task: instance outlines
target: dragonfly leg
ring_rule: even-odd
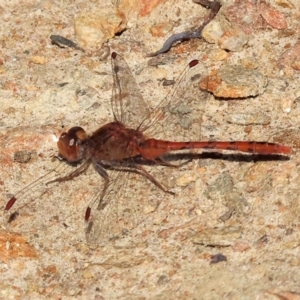
[[[180,166],[181,165],[178,165],[171,163],[167,161],[162,158],[156,158],[154,161],[155,163],[163,166],[172,167],[176,168]]]
[[[120,162],[114,162],[114,164],[108,163],[110,162],[105,162],[104,165],[106,165],[110,168],[116,171],[134,172],[143,176],[150,180],[150,181],[163,191],[170,194],[174,195],[174,193],[165,189],[150,173],[143,168],[143,166],[135,161],[122,161]],[[160,158],[158,158],[152,161],[156,164],[177,167],[176,165],[168,164],[170,163],[166,162]]]
[[[140,165],[135,165],[134,168],[138,174],[139,174],[147,178],[148,179],[159,188],[163,191],[172,195],[174,195],[176,194],[164,188],[153,176]]]
[[[190,162],[191,161],[193,160],[191,159],[189,159],[181,163],[177,164],[171,163],[160,157],[155,159],[155,163],[157,163],[157,164],[169,167],[177,168],[182,166]]]
[[[102,201],[104,197],[106,192],[109,185],[109,177],[106,171],[102,165],[103,164],[97,163],[95,163],[94,166],[99,175],[103,178],[105,182],[104,183],[101,193],[98,206],[97,209],[99,210],[103,209],[106,205],[108,203],[103,203],[103,201]]]
[[[90,165],[91,162],[90,161],[86,161],[78,168],[74,171],[65,176],[57,178],[46,183],[46,185],[56,182],[60,182],[72,180],[74,178],[78,176],[86,171]]]

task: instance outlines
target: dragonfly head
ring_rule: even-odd
[[[87,135],[84,130],[80,127],[72,127],[67,133],[65,132],[62,133],[57,143],[57,145],[59,149],[59,154],[69,162],[76,162],[82,159],[83,157],[84,148],[83,146],[84,142],[87,138]]]

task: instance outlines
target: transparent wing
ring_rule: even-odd
[[[141,122],[149,115],[150,111],[148,104],[144,100],[141,94],[137,84],[128,65],[122,57],[114,52],[113,51],[111,58],[113,78],[113,86],[112,97],[111,102],[115,120],[119,121],[126,125],[127,127],[137,129]]]
[[[135,228],[149,217],[149,215],[157,209],[164,193],[147,178],[140,174],[135,173],[132,169],[121,167],[119,170],[111,170],[107,171],[109,178],[109,186],[102,200],[102,190],[97,194],[92,201],[91,210],[91,214],[86,227],[86,236],[87,240],[90,245],[106,245],[122,238],[130,235]]]
[[[55,182],[66,181],[60,179],[72,176],[76,170],[80,169],[81,166],[77,167],[74,167],[65,163],[66,162],[60,162],[51,170],[44,175],[35,180],[23,188],[13,195],[6,205],[5,210],[10,214],[21,208],[23,213],[23,208],[33,201],[40,199],[45,192],[53,187],[51,183]],[[10,220],[7,221],[10,222]]]
[[[205,77],[206,69],[204,65],[197,60],[192,60],[186,67],[177,80],[175,85],[168,95],[161,101],[148,118],[144,120],[140,128],[149,136],[159,139],[174,141],[197,141],[201,140],[201,128],[202,116],[204,112],[205,104],[209,94],[199,88],[200,79]]]
[[[137,85],[126,62],[119,55],[112,53],[112,61],[114,83],[112,105],[116,120],[120,121],[132,128],[138,128],[149,136],[160,139],[184,141],[191,140],[199,140],[201,134],[200,127],[207,94],[199,89],[200,76],[205,76],[205,68],[196,60],[191,62],[182,73],[173,89],[161,102],[152,113],[139,92]],[[156,210],[165,193],[143,175],[136,173],[137,168],[130,168],[124,164],[120,164],[119,169],[113,166],[114,170],[107,170],[109,177],[109,184],[105,194],[99,191],[92,201],[91,214],[86,227],[86,237],[89,244],[94,245],[105,245],[121,238],[132,234],[135,229],[140,228],[140,224],[148,218],[150,214]],[[148,166],[149,171],[155,172],[153,166]]]

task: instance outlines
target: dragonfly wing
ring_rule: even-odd
[[[112,97],[111,102],[115,120],[121,122],[130,128],[137,128],[144,119],[147,118],[150,112],[149,106],[143,98],[139,88],[135,80],[129,67],[124,59],[119,55],[113,52],[111,58],[113,77],[113,86]]]
[[[109,185],[103,197],[101,190],[92,200],[91,209],[91,216],[88,221],[86,228],[86,236],[87,240],[90,245],[98,245],[103,246],[123,238],[132,234],[132,230],[136,229],[152,212],[156,210],[160,202],[161,197],[157,196],[156,193],[162,193],[158,188],[142,175],[135,173],[133,169],[120,166],[118,170],[107,170],[109,177]]]
[[[16,199],[15,202],[22,206],[26,206],[30,202],[36,199],[45,192],[50,187],[50,183],[61,181],[67,181],[62,179],[72,175],[72,173],[77,170],[71,166],[64,164],[66,163],[59,162],[55,167],[36,180],[33,181],[17,192],[12,198]],[[12,205],[6,204],[7,209],[5,210],[9,210]],[[49,183],[49,187],[48,186]]]
[[[148,122],[143,124],[143,128],[148,136],[153,136],[158,139],[173,141],[193,141],[201,140],[201,129],[202,117],[204,112],[205,104],[209,94],[199,88],[200,79],[205,77],[206,69],[204,65],[197,60],[193,60],[186,67],[177,80],[175,85],[171,91],[159,104],[152,112]]]

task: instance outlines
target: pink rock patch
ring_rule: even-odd
[[[261,2],[259,6],[261,15],[266,22],[272,27],[278,29],[283,29],[287,28],[287,24],[284,15],[279,11],[270,5],[265,2]]]

